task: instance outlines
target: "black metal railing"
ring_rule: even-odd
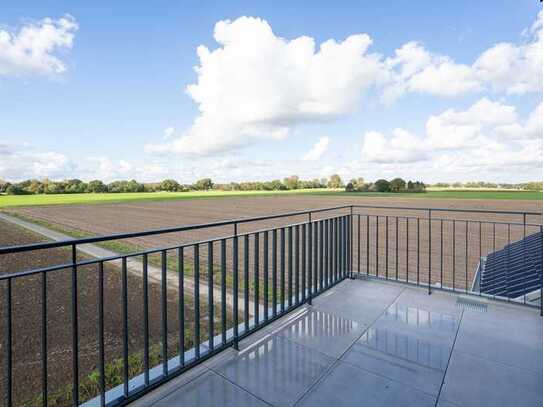
[[[349,205],[336,207],[142,232],[0,248],[0,256],[55,250],[69,250],[70,262],[0,275],[0,283],[6,287],[3,303],[5,329],[1,333],[5,343],[1,351],[4,357],[4,405],[32,404],[102,405],[125,404],[228,347],[238,348],[239,341],[269,323],[305,303],[311,303],[312,298],[345,278],[351,268],[350,259],[352,225]],[[79,246],[116,240],[168,233],[177,233],[231,225],[233,233],[215,238],[174,246],[139,251],[102,258],[80,258]],[[40,287],[39,297],[31,300],[39,304],[40,319],[38,336],[40,348],[35,361],[31,372],[23,368],[17,369],[16,344],[21,354],[26,335],[18,335],[25,330],[16,326],[17,310],[14,304],[21,301],[12,288],[18,284],[34,284],[37,276]],[[71,372],[62,372],[64,377],[71,376],[70,395],[61,393],[50,384],[53,339],[49,331],[67,331],[72,340],[64,344],[71,357]],[[51,318],[55,312],[50,292],[54,273],[66,273],[70,276],[68,321],[62,326],[52,326]],[[306,220],[282,226],[239,233],[239,225],[257,221],[306,216]],[[114,312],[107,304],[113,296],[120,311],[116,321],[118,346],[108,346],[106,342],[105,322],[108,315]],[[81,286],[84,269],[96,274],[96,303],[85,304],[87,286]],[[30,390],[17,388],[18,382],[24,374],[32,374],[40,382],[40,395],[27,400]],[[160,320],[159,335],[151,335],[150,323],[156,322],[150,315],[150,309],[158,306],[160,311],[154,314]],[[136,333],[132,328],[131,313],[135,307],[142,310],[138,316],[143,322]],[[120,274],[120,293],[107,286],[108,278]],[[93,345],[95,362],[82,367],[82,359]],[[83,317],[90,305],[95,307],[96,319],[89,324]],[[133,290],[130,283],[132,276],[137,274],[142,283],[142,289]],[[174,296],[175,302],[176,323],[172,324],[172,308],[169,304]],[[143,338],[143,344],[133,346],[134,336]],[[114,381],[107,375],[116,368],[118,376]]]
[[[362,277],[392,280],[434,289],[450,290],[532,305],[536,305],[537,294],[522,291],[522,287],[537,288],[540,298],[543,291],[543,225],[527,222],[527,216],[542,216],[535,212],[463,210],[354,205],[334,207],[155,230],[0,248],[0,257],[60,250],[68,259],[57,264],[0,274],[1,308],[0,359],[3,367],[3,405],[110,405],[125,404],[229,347],[238,348],[242,339],[313,298],[346,278]],[[222,230],[232,228],[230,233],[186,243],[98,258],[85,257],[79,252],[82,246],[172,233],[180,235],[197,230]],[[281,225],[240,232],[240,225],[256,224],[263,221],[275,221]],[[20,317],[20,309],[34,309],[38,317],[30,328]],[[20,355],[33,350],[35,357],[26,364],[17,362]],[[490,256],[495,264],[493,281],[486,281]],[[31,383],[39,394],[35,396],[22,377],[33,376]],[[52,373],[66,368],[69,361],[70,368],[51,383]],[[36,332],[32,343],[27,343],[33,327]],[[21,307],[25,300],[36,308]],[[58,289],[69,277],[69,286]],[[61,385],[67,376],[71,380],[68,385]],[[285,219],[296,219],[285,224]]]

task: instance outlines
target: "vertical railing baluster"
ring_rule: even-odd
[[[277,229],[272,230],[272,305],[273,307],[272,314],[274,318],[277,314]]]
[[[428,269],[428,294],[431,294],[431,286],[432,264],[432,212],[429,208],[428,215]]]
[[[417,217],[417,286],[421,285],[420,284],[420,218]]]
[[[465,223],[465,234],[466,238],[465,243],[465,288],[466,294],[468,291],[468,245],[469,229],[469,225],[467,220]]]
[[[254,234],[254,295],[254,316],[255,326],[258,326],[259,322],[259,305],[260,301],[259,288],[259,267],[260,269],[259,260],[260,249],[259,238],[259,234],[258,232]]]
[[[222,239],[221,242],[221,342],[224,346],[227,341],[227,281],[226,277],[227,273],[227,260],[226,239]]]
[[[249,243],[249,235],[245,234],[244,237],[244,322],[245,332],[249,331],[249,254],[250,250]]]
[[[48,401],[48,362],[47,358],[48,354],[47,347],[48,344],[47,339],[47,277],[45,272],[41,272],[41,312],[42,316],[41,325],[41,347],[42,369],[42,406],[47,407]]]
[[[410,221],[409,217],[406,217],[406,282],[409,283],[409,225]]]
[[[149,384],[149,371],[150,367],[149,356],[149,305],[148,282],[148,256],[146,252],[143,255],[143,311],[143,328],[144,350],[144,382],[147,387]]]
[[[233,262],[233,347],[235,350],[239,350],[238,337],[239,339],[239,303],[238,305],[239,296],[238,287],[239,283],[238,268],[239,268],[238,259],[239,252],[238,243],[237,228],[235,229],[233,240],[233,250],[232,254]]]
[[[194,313],[195,317],[194,321],[195,327],[194,332],[194,336],[195,358],[198,359],[200,358],[200,343],[201,345],[200,336],[200,263],[199,244],[194,244],[193,248],[194,260]]]
[[[318,222],[319,245],[319,258],[318,265],[319,287],[319,291],[323,291],[323,262],[324,258],[323,249],[323,222],[322,220]]]
[[[330,286],[332,282],[331,271],[332,270],[329,252],[330,241],[329,226],[330,220],[326,219],[324,222],[324,232],[325,236],[324,243],[325,270],[326,279],[325,277],[326,287]]]
[[[208,257],[207,261],[208,269],[208,279],[207,283],[208,287],[208,347],[211,352],[214,348],[214,331],[215,333],[214,324],[214,280],[213,276],[214,260],[214,250],[213,243],[211,240],[208,244]]]
[[[358,275],[360,275],[361,267],[361,256],[360,258],[361,252],[360,243],[361,235],[360,218],[360,214],[357,214],[357,265]]]
[[[440,287],[443,288],[443,219],[440,219]]]
[[[521,246],[522,248],[522,255],[524,266],[524,270],[526,270],[527,266],[527,257],[525,249],[526,237],[526,213],[523,213],[523,237]],[[526,304],[526,293],[524,293],[523,296],[523,303]],[[543,301],[543,298],[540,300]]]
[[[297,306],[300,301],[300,290],[299,292],[300,285],[300,246],[299,242],[300,238],[300,226],[296,224],[295,231],[295,252],[294,261],[295,295],[295,302]]]
[[[281,304],[280,309],[283,313],[285,309],[285,272],[286,274],[285,265],[285,228],[281,228],[280,233],[280,273],[281,271],[280,280],[280,298]]]
[[[128,298],[127,267],[127,261],[126,257],[122,257],[122,309],[123,331],[123,389],[124,397],[128,397],[129,389],[128,385],[129,379],[129,354],[128,327]]]
[[[305,302],[307,297],[306,286],[306,275],[307,271],[306,258],[307,253],[306,248],[306,244],[307,234],[306,229],[307,225],[302,223],[302,234],[301,239],[302,243],[301,250],[301,278],[302,302]]]
[[[71,245],[72,261],[72,283],[71,292],[72,296],[71,300],[72,322],[72,371],[73,377],[72,400],[73,404],[78,405],[79,403],[79,357],[78,338],[79,334],[78,323],[78,292],[77,259],[76,244]]]
[[[12,339],[13,335],[12,322],[12,279],[8,277],[7,281],[6,294],[6,311],[7,309],[6,318],[6,347],[7,351],[6,374],[6,395],[7,407],[11,407],[13,399],[13,360]]]
[[[164,249],[161,252],[161,286],[162,290],[161,295],[161,309],[162,321],[161,325],[162,329],[162,343],[163,375],[168,376],[168,346],[167,339],[168,335],[167,314],[167,253]]]
[[[507,301],[510,301],[510,295],[509,293],[510,289],[509,278],[510,260],[510,256],[511,234],[511,225],[509,222],[508,226],[507,237],[506,268],[506,289]]]
[[[369,275],[369,268],[370,248],[370,220],[369,215],[366,215],[366,275]]]
[[[376,264],[375,270],[377,279],[379,276],[379,215],[376,215],[376,230],[375,234],[376,250],[375,258]]]
[[[315,294],[318,294],[318,280],[319,282],[318,273],[318,261],[319,257],[318,248],[318,237],[319,233],[318,222],[318,221],[314,222],[313,247],[313,265],[314,269],[313,274],[313,290]]]
[[[99,324],[98,328],[99,332],[98,338],[99,346],[99,362],[100,384],[100,403],[101,407],[104,407],[106,402],[105,397],[106,388],[105,367],[105,357],[104,334],[104,266],[103,262],[98,262],[98,318]]]
[[[389,260],[389,218],[390,217],[386,216],[386,229],[385,236],[386,242],[385,247],[386,245],[385,253],[386,257],[385,264],[385,277],[388,281]]]
[[[452,287],[454,292],[456,287],[455,281],[456,273],[456,220],[452,220],[453,225],[452,232],[453,239],[452,240],[452,251],[453,257],[452,261],[453,261],[452,267],[453,271],[453,276]]]
[[[349,240],[348,244],[349,262],[349,269],[350,277],[353,278],[353,246],[352,248],[353,240],[353,207],[351,204],[350,210],[348,226],[349,234],[348,240]]]
[[[180,366],[184,366],[185,362],[185,312],[184,308],[185,304],[184,285],[184,247],[179,247],[177,251],[178,259],[178,302],[179,334],[179,362]]]
[[[287,293],[288,299],[288,307],[290,308],[292,305],[292,297],[293,291],[292,293],[293,286],[292,288],[293,278],[293,228],[291,225],[288,229],[288,295]]]
[[[269,231],[265,231],[263,237],[264,235],[263,260],[263,272],[264,296],[263,300],[264,308],[264,321],[268,321],[269,315],[269,309],[268,311],[269,305]]]
[[[396,276],[395,277],[396,281],[398,281],[399,267],[399,232],[398,234],[399,220],[397,215],[395,218],[395,252],[396,250],[395,257],[395,272]]]
[[[308,303],[311,304],[313,295],[312,281],[313,269],[312,255],[313,251],[312,249],[313,243],[312,237],[313,229],[313,224],[309,221],[307,225],[308,229],[308,237],[307,260],[307,265],[308,271],[307,276],[308,298]]]

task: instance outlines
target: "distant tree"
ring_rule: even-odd
[[[285,178],[283,182],[287,189],[290,190],[294,190],[299,188],[299,177],[296,175],[292,175],[292,176]]]
[[[349,181],[345,187],[345,191],[347,192],[351,192],[355,191],[355,187],[352,181],[350,183]]]
[[[71,179],[65,181],[65,192],[68,193],[82,193],[86,192],[87,188],[87,184],[82,181],[78,179]]]
[[[376,192],[390,192],[390,182],[384,179],[378,179],[374,184]]]
[[[205,178],[198,180],[195,184],[195,189],[200,190],[209,190],[213,188],[213,183],[211,179],[209,178]]]
[[[338,174],[335,174],[331,175],[328,181],[327,186],[329,188],[333,188],[335,189],[344,187],[343,186],[343,182],[341,178]]]
[[[403,179],[399,178],[396,178],[390,181],[390,191],[393,192],[403,192],[406,188],[406,183]]]
[[[45,186],[44,194],[60,194],[65,192],[65,185],[63,182],[59,182],[49,181]]]
[[[102,181],[98,180],[93,180],[88,183],[87,188],[87,192],[92,193],[102,193],[107,192],[107,187]]]
[[[530,183],[526,183],[523,189],[531,191],[543,191],[543,182],[528,182]]]
[[[41,194],[45,192],[45,187],[43,183],[38,180],[31,180],[30,184],[24,189],[27,191],[33,194]]]
[[[125,188],[125,192],[144,192],[144,185],[140,183],[139,183],[135,180],[131,180],[127,182]]]
[[[179,184],[177,181],[170,179],[166,179],[160,183],[160,190],[163,191],[167,191],[171,192],[176,191],[179,189]]]
[[[23,195],[27,193],[22,187],[17,184],[11,184],[6,188],[5,193],[8,195]]]
[[[8,182],[0,179],[0,193],[5,193],[7,189],[7,188],[12,184]]]
[[[460,182],[456,182],[452,184],[452,187],[455,188],[462,188],[465,186]]]

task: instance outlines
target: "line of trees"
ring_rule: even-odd
[[[54,181],[47,179],[39,180],[33,179],[15,183],[11,183],[0,179],[0,193],[11,195],[38,194],[90,193],[121,193],[144,192],[157,192],[161,191],[178,192],[216,190],[233,191],[271,191],[322,188],[343,188],[343,183],[338,174],[327,178],[308,180],[301,180],[298,176],[294,175],[281,180],[246,182],[235,182],[220,184],[215,183],[209,178],[203,178],[192,184],[182,184],[172,179],[168,179],[155,183],[141,183],[134,180],[125,180],[106,183],[100,180],[94,180],[87,182],[77,179],[71,179],[60,181]]]
[[[499,189],[514,189],[532,191],[543,191],[543,182],[514,183],[498,183],[479,181],[462,183],[460,182],[449,183],[441,182],[431,185],[432,187],[441,188],[451,188],[460,189],[464,188]]]
[[[404,192],[417,193],[421,193],[426,192],[426,186],[423,182],[417,181],[406,181],[401,178],[395,178],[389,181],[384,179],[380,179],[372,183],[365,183],[363,178],[359,178],[353,179],[344,187],[347,192],[387,192],[400,193]]]

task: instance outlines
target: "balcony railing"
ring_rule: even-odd
[[[0,257],[57,249],[66,251],[69,262],[0,275],[2,332],[0,336],[4,405],[48,405],[52,400],[69,405],[109,405],[126,404],[228,347],[238,348],[239,341],[303,304],[346,278],[373,278],[390,280],[427,287],[430,294],[434,290],[448,290],[540,307],[543,316],[543,225],[528,222],[528,217],[542,214],[522,211],[455,210],[436,208],[410,208],[347,205],[342,206],[140,232],[0,248]],[[172,246],[137,250],[109,257],[93,258],[82,256],[80,250],[84,245],[123,241],[133,242],[142,237],[175,234],[181,237],[198,231],[215,234],[213,238],[197,239]],[[63,387],[49,382],[53,367],[59,368],[57,334],[70,337],[68,349],[59,349],[70,356],[70,369],[62,374],[70,383]],[[25,348],[29,329],[22,323],[18,303],[32,301],[39,316],[32,349]],[[67,292],[50,294],[56,273],[71,280]],[[31,373],[38,384],[39,396],[20,388],[21,378]],[[29,368],[16,359],[24,351],[38,355]],[[118,276],[120,291],[116,292],[109,283]],[[27,294],[28,284],[39,288]],[[56,297],[66,295],[66,302]]]

